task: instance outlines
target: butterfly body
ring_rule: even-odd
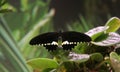
[[[56,48],[63,48],[63,50],[70,50],[76,45],[81,42],[90,42],[91,40],[91,38],[87,35],[83,33],[73,31],[63,32],[59,31],[61,32],[50,32],[42,34],[37,36],[32,39],[31,38],[30,44],[33,45],[41,45],[47,48],[46,49],[50,50],[48,51],[52,50],[51,51],[58,49]]]

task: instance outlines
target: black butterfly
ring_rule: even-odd
[[[70,49],[74,48],[74,46],[81,42],[90,42],[91,40],[91,38],[87,35],[83,33],[72,31],[69,31],[65,32],[50,32],[42,34],[37,36],[32,39],[31,38],[30,45],[41,45],[45,47],[47,47],[45,48],[49,50],[47,51],[52,51],[57,49],[58,48],[63,48],[63,50],[72,50]]]

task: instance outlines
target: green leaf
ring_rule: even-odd
[[[0,0],[0,7],[1,7],[8,2],[5,0]]]
[[[27,66],[23,57],[22,56],[22,55],[18,49],[19,49],[19,48],[16,42],[11,34],[11,31],[8,26],[6,22],[3,17],[0,17],[0,53],[2,53],[2,55],[0,57],[0,62],[8,71],[13,72],[30,72]]]
[[[54,13],[54,10],[51,10],[46,16],[43,20],[39,21],[33,28],[34,29],[30,29],[32,30],[28,32],[19,43],[19,46],[21,46],[21,49],[27,48],[26,47],[26,46],[29,42],[31,38],[35,36],[39,31],[41,27],[48,23],[51,19]],[[22,51],[23,51],[24,50],[22,50]]]
[[[65,62],[61,63],[57,70],[57,72],[80,72],[79,69],[80,69],[78,63],[71,61],[63,61]]]
[[[94,42],[99,42],[105,40],[108,36],[108,34],[106,33],[102,33],[101,35],[94,40]]]
[[[116,33],[111,32],[111,34],[110,32],[108,36],[105,40],[98,42],[91,42],[94,44],[100,46],[110,46],[120,43],[120,35]]]
[[[77,47],[76,45],[72,50],[76,53],[85,53],[85,50],[89,47],[89,43],[83,42],[78,44],[77,43]]]
[[[103,34],[104,34],[104,32],[109,28],[106,26],[100,26],[95,28],[94,28],[85,33],[86,34],[92,38],[92,42],[93,41],[97,38]]]
[[[42,70],[42,72],[56,72],[56,69],[51,68],[47,68],[47,69]],[[41,72],[41,71],[40,70],[40,72]]]
[[[58,64],[55,60],[46,58],[34,58],[36,59],[32,59],[28,61],[27,60],[27,64],[29,64],[33,69],[42,70],[48,68],[57,68],[58,66]]]
[[[113,32],[117,31],[120,27],[120,19],[116,17],[111,17],[113,18],[109,19],[105,26],[106,26],[110,27],[105,31],[108,32],[106,33]]]
[[[91,59],[91,60],[95,61],[100,62],[104,59],[102,55],[103,54],[97,53],[93,53],[93,55],[92,53],[90,57]]]
[[[12,10],[10,9],[2,9],[1,11],[0,9],[0,13],[12,12]]]
[[[120,72],[120,57],[116,54],[118,53],[112,52],[110,54],[110,58],[111,64],[113,68],[115,71],[116,72]]]
[[[90,57],[90,55],[86,54],[79,54],[72,52],[70,52],[69,57],[70,57],[70,61],[79,62],[79,63],[86,62]]]

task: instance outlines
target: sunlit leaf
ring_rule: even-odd
[[[94,42],[99,42],[105,40],[107,37],[108,39],[109,34],[107,33],[102,33],[101,35],[94,40]]]
[[[118,56],[115,52],[111,52],[110,54],[110,58],[111,64],[115,72],[120,72],[120,56]]]
[[[108,28],[107,26],[100,26],[95,28],[94,28],[85,33],[85,34],[89,35],[92,39],[93,41],[98,37],[104,33]]]
[[[110,46],[120,43],[120,35],[116,33],[111,32],[111,34],[110,32],[108,36],[105,40],[98,42],[92,42],[93,44],[101,46]]]
[[[116,17],[112,17],[111,20],[110,18],[106,24],[106,26],[110,27],[105,31],[108,32],[106,33],[113,32],[117,31],[120,27],[120,19]]]
[[[46,58],[34,58],[36,59],[32,59],[28,61],[27,60],[27,64],[29,64],[33,69],[42,70],[48,68],[57,68],[58,66],[58,64],[55,60]]]

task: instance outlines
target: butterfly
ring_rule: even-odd
[[[45,48],[49,50],[47,51],[52,51],[57,49],[58,48],[62,48],[64,50],[72,50],[70,49],[75,48],[73,47],[82,42],[90,42],[91,40],[91,38],[87,35],[83,33],[72,31],[63,32],[59,31],[61,32],[50,32],[41,34],[35,37],[30,40],[30,45],[41,45],[45,47],[47,47]]]

